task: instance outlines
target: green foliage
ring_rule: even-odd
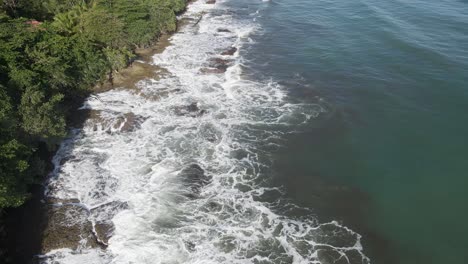
[[[14,139],[0,144],[0,175],[1,173],[0,182],[0,207],[8,207],[21,205],[27,197],[26,190],[26,185],[32,183],[28,178],[26,171],[29,165],[26,159],[30,153],[25,145],[21,144],[17,140]]]
[[[66,135],[66,119],[73,107],[90,93],[90,87],[104,79],[107,74],[124,68],[134,56],[133,49],[151,44],[162,34],[176,29],[176,13],[185,9],[186,0],[2,0],[0,7],[0,208],[21,205],[28,196],[27,191],[28,185],[34,182],[36,176],[44,173],[44,158],[38,154],[39,145],[46,145],[53,150],[55,144]]]
[[[112,70],[119,70],[125,67],[127,64],[130,58],[133,58],[134,56],[131,52],[131,51],[126,48],[115,49],[108,47],[103,50],[107,61],[107,66]]]
[[[46,10],[47,13],[52,14],[59,14],[64,13],[78,6],[83,6],[83,4],[88,5],[90,1],[76,0],[47,0],[42,2],[42,6],[44,10]]]
[[[59,137],[65,136],[65,120],[64,115],[60,108],[60,104],[64,98],[63,94],[55,94],[47,98],[43,92],[33,87],[29,87],[23,94],[20,106],[20,112],[22,119],[22,127],[24,131],[32,135],[40,138]]]
[[[111,12],[110,14],[107,10],[99,8],[93,8],[83,16],[81,20],[81,24],[83,29],[83,35],[88,39],[98,44],[103,47],[110,47],[118,49],[120,47],[125,47],[127,44],[127,37],[124,31],[124,22]]]
[[[4,86],[0,86],[0,207],[15,206],[20,205],[26,197],[25,190],[26,185],[28,183],[26,172],[29,166],[27,158],[30,154],[29,149],[24,145],[18,142],[13,132],[15,131],[15,116],[13,112],[13,106]]]

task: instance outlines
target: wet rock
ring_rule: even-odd
[[[92,113],[93,110],[89,109],[80,109],[76,111],[72,111],[70,118],[67,121],[69,126],[75,128],[82,128],[84,124],[89,117]]]
[[[197,103],[193,103],[189,105],[189,107],[188,105],[186,109],[190,112],[191,112],[199,111],[199,109],[197,105]]]
[[[216,2],[216,0],[208,0],[204,3],[209,4],[215,4]]]
[[[81,246],[93,248],[98,247],[105,248],[114,231],[114,226],[111,220],[118,212],[128,208],[128,204],[124,202],[114,201],[100,205],[90,210],[80,203],[79,199],[65,199],[49,198],[45,201],[50,204],[47,207],[48,220],[44,229],[41,253],[46,253],[52,250],[62,248],[69,248],[74,250]]]
[[[62,199],[53,197],[48,197],[44,199],[47,204],[60,204],[58,205],[65,204],[79,204],[80,202],[80,200],[75,198],[66,199]]]
[[[114,232],[114,226],[112,222],[110,221],[99,221],[94,224],[95,235],[98,242],[107,245],[109,240],[112,236]]]
[[[83,206],[71,205],[67,204],[67,205],[58,206],[50,205],[47,209],[48,220],[45,226],[43,236],[41,251],[45,253],[55,249],[65,248],[76,249],[80,246],[95,248],[99,246],[98,242],[96,240],[92,231],[92,224],[88,219],[89,212]]]
[[[190,198],[196,198],[200,192],[202,188],[210,182],[210,177],[206,175],[204,171],[200,166],[196,164],[193,164],[182,170],[179,174],[186,186],[187,186],[190,193],[187,196]]]
[[[217,69],[209,68],[202,68],[200,71],[200,73],[205,74],[220,74],[225,72],[226,70]]]
[[[217,74],[226,72],[227,69],[230,65],[231,61],[229,60],[224,59],[220,58],[214,58],[209,61],[209,64],[207,68],[202,68],[200,71],[200,72],[205,74],[209,73],[213,73]]]
[[[156,101],[158,101],[164,98],[166,98],[170,96],[171,94],[183,92],[182,91],[180,88],[162,88],[164,89],[152,90],[146,90],[140,94],[140,95],[149,100]]]
[[[116,201],[111,201],[113,202],[106,203],[93,208],[90,211],[93,220],[97,222],[101,221],[110,220],[118,213],[123,210],[125,210],[129,208],[127,203],[126,202]]]
[[[104,132],[111,134],[116,131],[123,132],[123,133],[135,131],[135,130],[140,128],[142,123],[147,119],[143,116],[137,115],[131,112],[127,113],[121,113],[109,111],[95,111],[86,122],[86,127],[90,128],[94,131],[102,130]]]
[[[226,56],[230,56],[234,55],[237,51],[237,48],[235,47],[231,47],[231,48],[221,53],[221,55]]]
[[[175,114],[179,116],[185,116],[198,117],[203,115],[206,114],[207,111],[199,108],[197,103],[195,102],[189,105],[176,107],[175,110]]]
[[[219,28],[218,30],[217,28],[217,32],[222,33],[230,33],[232,32],[228,29],[223,28]]]
[[[185,247],[188,251],[192,252],[196,250],[195,249],[196,244],[190,241],[184,241]]]
[[[77,157],[73,155],[69,155],[69,156],[64,157],[60,160],[59,164],[62,165],[63,165],[70,160],[74,159]]]
[[[121,131],[119,132],[131,132],[141,127],[141,125],[145,120],[145,118],[143,117],[130,112],[123,115],[123,116],[119,117],[115,124],[113,126],[114,129],[117,129]]]
[[[106,203],[93,208],[90,211],[91,218],[94,223],[94,229],[96,238],[98,242],[102,244],[107,246],[109,240],[112,236],[115,228],[111,220],[113,219],[116,214],[123,210],[128,209],[128,205],[126,202],[116,201],[113,201]]]
[[[225,70],[229,67],[230,63],[230,61],[225,59],[219,58],[214,58],[210,60],[210,67],[218,69],[222,69]]]

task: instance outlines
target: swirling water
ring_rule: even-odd
[[[212,5],[199,1],[193,3],[181,18],[189,21],[171,40],[171,45],[162,53],[155,56],[154,63],[168,72],[159,78],[140,82],[138,90],[116,89],[91,98],[82,107],[98,113],[99,119],[89,120],[83,129],[73,131],[55,158],[56,169],[51,176],[48,195],[62,199],[77,198],[90,213],[84,217],[95,224],[110,221],[115,228],[106,249],[87,248],[85,243],[77,250],[63,249],[50,252],[44,262],[53,263],[371,263],[465,263],[468,231],[463,221],[466,217],[468,155],[467,150],[468,70],[468,4],[462,0],[399,1],[225,0]],[[226,73],[202,73],[215,58],[230,60]],[[120,124],[130,113],[142,122],[136,129],[126,132]],[[238,48],[233,56],[219,54],[231,47]],[[69,222],[84,220],[70,217]]]
[[[335,109],[327,118],[309,123],[308,131],[288,137],[286,149],[275,158],[277,184],[285,186],[288,194],[299,204],[313,208],[319,217],[341,219],[363,235],[363,244],[374,263],[466,263],[468,259],[468,228],[464,220],[468,215],[467,205],[468,135],[467,115],[468,103],[468,1],[450,0],[435,1],[403,0],[380,1],[374,0],[345,1],[341,0],[307,1],[286,1],[273,1],[261,8],[259,22],[263,27],[264,34],[256,40],[262,45],[254,46],[249,55],[257,63],[256,71],[283,81],[292,97],[304,99],[319,95]]]
[[[85,214],[65,213],[63,221],[72,225],[91,222],[95,233],[104,224],[114,226],[106,248],[90,248],[88,241],[89,237],[83,236],[82,246],[75,250],[66,248],[55,250],[42,257],[43,263],[324,263],[332,259],[341,259],[353,263],[370,263],[363,251],[360,235],[337,221],[318,222],[310,210],[294,205],[279,187],[272,184],[272,154],[282,147],[286,135],[295,133],[329,110],[317,99],[305,102],[290,101],[286,88],[272,79],[254,78],[245,73],[252,72],[243,54],[256,43],[254,37],[262,34],[262,26],[255,21],[259,13],[244,9],[236,9],[220,1],[215,6],[198,1],[190,5],[187,12],[179,18],[189,21],[171,39],[171,45],[160,54],[155,55],[153,63],[166,70],[158,79],[140,81],[137,89],[115,89],[89,98],[81,109],[91,110],[94,116],[87,121],[83,129],[74,130],[61,147],[54,159],[55,168],[48,185],[47,196],[64,201],[75,201],[70,205],[84,208]],[[206,70],[213,62],[229,64],[226,73]],[[232,55],[220,55],[233,47],[238,50]],[[136,125],[130,129],[124,123]]]

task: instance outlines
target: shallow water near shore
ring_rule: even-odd
[[[263,33],[248,55],[258,72],[266,76],[272,76],[287,87],[290,96],[300,101],[320,95],[334,111],[328,117],[310,123],[304,132],[288,136],[284,149],[276,159],[276,183],[285,186],[288,194],[297,203],[314,209],[318,217],[340,219],[363,235],[363,245],[374,263],[467,263],[468,229],[463,220],[467,218],[468,155],[467,126],[468,94],[468,7],[466,1],[272,1],[267,5],[258,5]],[[253,5],[248,1],[241,1],[243,6]]]
[[[63,242],[53,240],[40,261],[46,263],[310,263],[325,263],[335,259],[348,259],[356,263],[368,263],[369,259],[363,252],[360,235],[344,225],[334,221],[319,222],[309,209],[298,207],[285,196],[283,190],[272,183],[272,154],[281,149],[286,135],[293,133],[328,111],[319,98],[306,102],[291,102],[284,86],[275,81],[251,77],[244,53],[256,43],[252,36],[261,35],[261,26],[255,22],[256,14],[245,13],[246,9],[237,10],[219,2],[214,6],[199,1],[192,4],[181,18],[192,21],[170,38],[171,45],[153,57],[153,63],[166,73],[156,79],[146,79],[136,84],[137,89],[117,88],[89,98],[80,110],[92,113],[83,128],[73,130],[54,158],[55,169],[51,175],[46,194],[54,211],[47,237],[58,238],[52,234],[63,227],[78,231],[63,237]]]
[[[463,116],[467,106],[466,51],[460,43],[466,43],[466,3],[454,1],[421,5],[415,3],[359,1],[269,1],[225,0],[212,5],[194,1],[180,18],[187,22],[169,40],[171,44],[149,62],[160,72],[157,76],[111,90],[89,98],[80,110],[91,113],[83,128],[73,129],[54,159],[55,169],[48,184],[47,200],[60,214],[54,225],[81,231],[62,248],[59,242],[40,258],[43,263],[377,263],[463,263],[468,234],[465,226],[457,220],[466,217],[464,188],[468,185],[463,176],[467,168],[464,136],[468,130],[464,122],[453,122],[455,116]],[[436,18],[438,22],[427,32],[423,26]]]

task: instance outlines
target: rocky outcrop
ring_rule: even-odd
[[[132,132],[140,128],[142,123],[147,119],[142,116],[132,113],[132,112],[120,114],[118,113],[112,113],[113,115],[117,115],[117,117],[109,117],[103,111],[95,110],[94,109],[93,113],[86,122],[86,126],[91,127],[95,131],[102,130],[107,133],[113,133],[117,132],[124,133]]]
[[[139,128],[141,124],[145,121],[145,118],[139,115],[133,114],[135,113],[129,112],[131,113],[126,113],[121,116],[120,115],[115,123],[114,122],[113,128],[118,130],[121,132],[130,132],[134,131]]]
[[[220,58],[212,58],[209,62],[208,67],[204,68],[201,69],[200,72],[205,74],[212,73],[219,74],[217,73],[222,73],[226,72],[227,68],[231,65],[231,61],[226,59]]]
[[[199,104],[195,102],[188,105],[175,107],[174,110],[176,115],[180,116],[184,116],[197,117],[204,115],[208,111],[199,108],[198,105]]]
[[[226,56],[231,56],[233,55],[237,52],[237,48],[236,47],[232,47],[227,50],[221,53],[221,55]]]
[[[61,205],[48,205],[47,211],[48,219],[44,229],[41,251],[44,253],[49,252],[55,249],[65,248],[69,248],[74,250],[81,246],[94,248],[99,246],[98,242],[94,237],[92,223],[88,219],[89,212],[82,206],[75,204],[63,204]]]
[[[94,224],[94,234],[98,242],[103,244],[107,246],[109,240],[112,236],[114,231],[114,226],[112,222],[110,221],[99,221]]]
[[[47,220],[44,227],[41,252],[46,253],[56,249],[67,248],[75,250],[81,247],[92,248],[103,248],[107,247],[109,239],[113,234],[114,226],[111,220],[119,211],[129,208],[127,204],[119,201],[114,201],[95,207],[90,210],[77,199],[67,199],[47,198]]]
[[[112,220],[117,213],[123,210],[128,209],[128,204],[124,202],[116,201],[111,202],[107,203],[94,208],[90,210],[91,218],[94,223],[93,228],[94,226],[94,234],[98,242],[103,243],[101,244],[108,245],[108,240],[112,237],[114,230],[114,226],[111,220]]]

